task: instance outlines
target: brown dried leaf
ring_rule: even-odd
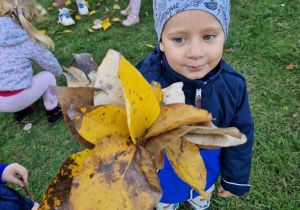
[[[68,87],[93,87],[89,85],[91,84],[90,82],[87,78],[85,74],[79,69],[74,67],[70,67],[68,68],[64,67],[62,68],[69,73],[65,74],[64,72],[65,77],[66,76]]]
[[[101,90],[100,92],[96,92],[94,98],[94,104],[97,105],[103,105],[108,104],[116,106],[123,108],[125,108],[125,104],[122,86],[122,84],[119,78],[118,73],[119,69],[120,53],[116,51],[110,49],[107,53],[98,69],[96,77],[96,79],[94,87],[96,88],[100,88]]]
[[[151,156],[152,157],[156,154],[157,154],[163,149],[173,142],[173,141],[177,140],[181,137],[189,132],[195,128],[188,126],[190,127],[179,128],[163,133],[160,134],[156,136],[152,137],[148,139],[143,139],[143,142],[144,146]]]
[[[79,134],[78,133],[75,127],[73,120],[70,119],[67,113],[69,108],[71,104],[77,104],[78,106],[87,105],[93,105],[93,100],[94,92],[99,89],[92,88],[86,87],[72,87],[74,88],[65,87],[51,86],[51,90],[55,93],[62,108],[62,110],[64,114],[64,118],[70,132],[81,145],[89,149],[93,149],[94,145],[88,142]]]
[[[153,124],[149,129],[145,136],[144,135],[143,139],[146,139],[174,129],[179,127],[188,125],[189,124],[194,124],[207,121],[211,121],[212,119],[211,114],[206,111],[207,110],[198,109],[190,105],[178,103],[179,104],[172,104],[161,107],[161,111],[155,122]]]
[[[70,196],[70,202],[71,208],[82,209],[129,209],[147,209],[152,210],[159,201],[162,194],[156,170],[153,163],[150,159],[149,153],[144,148],[135,146],[130,139],[119,136],[109,136],[104,138],[98,143],[90,156],[86,159],[82,168],[74,178]]]
[[[185,96],[183,90],[182,91],[183,86],[183,82],[176,82],[178,83],[173,83],[173,84],[166,88],[162,89],[163,95],[163,102],[165,105],[177,103],[185,103]]]
[[[114,14],[114,12],[108,14],[107,13],[106,18],[111,18]],[[107,11],[109,11],[108,9]]]
[[[94,61],[91,54],[87,53],[76,54],[74,53],[72,54],[74,58],[71,62],[70,61],[69,67],[74,67],[82,71],[86,76],[89,81],[93,84],[94,84],[98,67],[96,63]]]
[[[291,65],[286,66],[286,70],[293,70],[294,69],[294,65],[293,64],[289,64]]]
[[[198,145],[208,146],[223,147],[227,147],[239,145],[245,143],[247,140],[246,136],[243,133],[241,138],[239,138],[232,136],[224,134],[189,134],[191,133],[184,135],[183,138],[184,138],[188,141]]]

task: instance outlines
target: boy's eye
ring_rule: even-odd
[[[213,38],[213,35],[206,35],[202,38],[205,40],[209,40]]]
[[[178,43],[180,43],[184,41],[184,38],[175,38],[174,41]]]

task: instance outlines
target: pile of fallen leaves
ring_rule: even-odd
[[[70,131],[79,143],[84,146],[87,150],[69,156],[63,163],[55,177],[49,185],[41,203],[40,209],[119,209],[153,209],[160,200],[162,193],[157,173],[157,169],[163,168],[164,150],[174,170],[180,178],[191,186],[206,199],[210,197],[209,193],[203,192],[206,185],[206,169],[198,148],[211,149],[242,144],[246,141],[246,137],[235,128],[218,128],[213,125],[211,114],[204,110],[185,104],[184,94],[182,90],[183,83],[176,83],[165,89],[161,89],[160,84],[155,82],[149,84],[137,70],[119,53],[110,49],[98,68],[90,54],[73,54],[74,58],[66,69],[65,67],[68,87],[52,87],[58,98],[63,110],[66,123]]]

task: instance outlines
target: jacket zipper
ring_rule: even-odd
[[[202,88],[197,89],[196,90],[196,95],[195,100],[196,108],[201,109],[201,103],[202,95],[202,91],[203,87],[205,86],[202,87]],[[204,85],[206,84],[208,82],[204,82]]]

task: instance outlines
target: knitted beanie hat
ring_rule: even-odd
[[[208,12],[213,15],[218,19],[222,26],[225,36],[225,41],[227,37],[230,18],[230,0],[153,0],[153,9],[154,13],[155,27],[158,37],[158,41],[160,41],[163,28],[168,19],[174,15],[180,12],[185,10],[196,9],[202,10]]]

